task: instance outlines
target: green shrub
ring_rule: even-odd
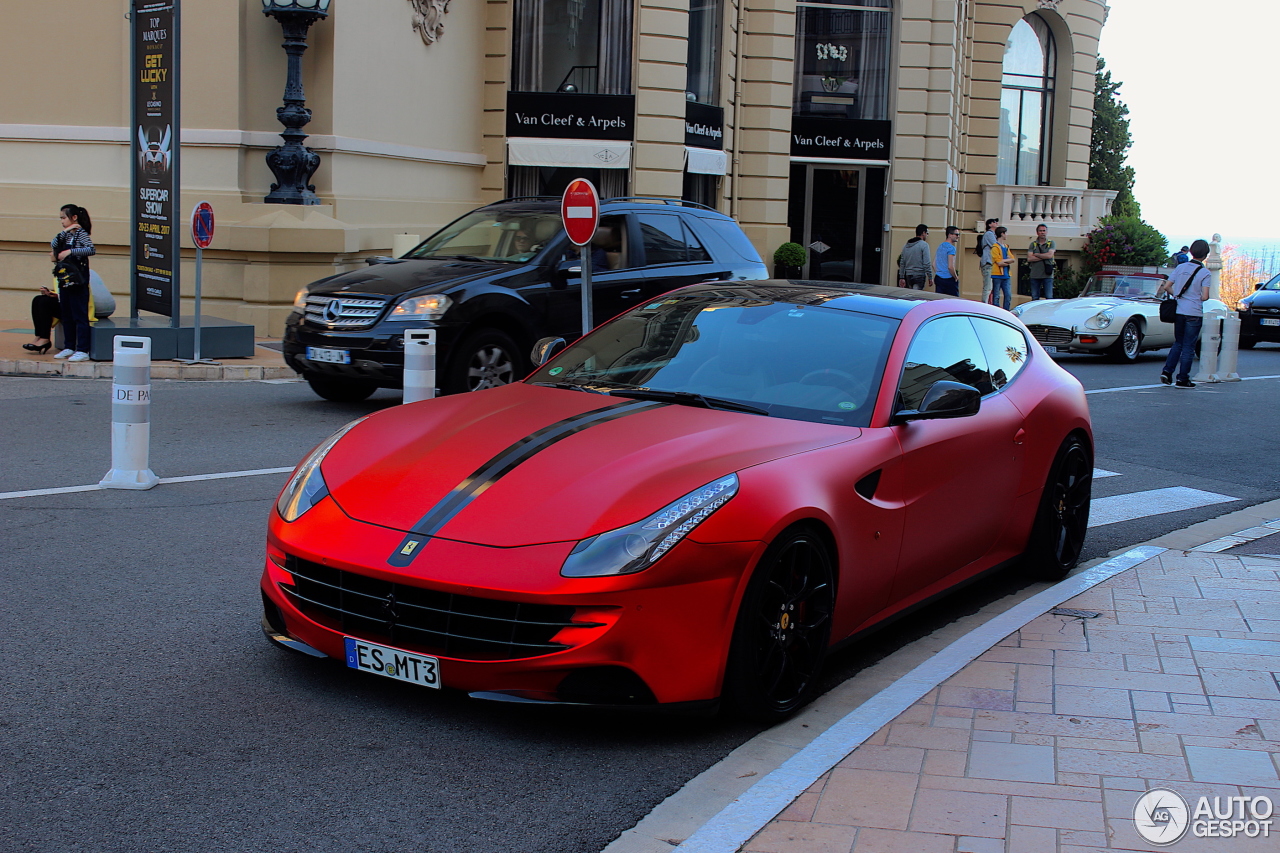
[[[807,253],[804,247],[794,242],[787,242],[779,246],[775,251],[773,260],[776,265],[788,268],[799,268],[804,266],[807,258]]]
[[[1099,219],[1099,226],[1086,236],[1086,244],[1082,252],[1083,272],[1087,277],[1107,265],[1132,265],[1136,266],[1161,265],[1168,256],[1166,238],[1144,221],[1135,216],[1125,215],[1113,215]]]
[[[1074,298],[1082,291],[1090,276],[1081,269],[1073,268],[1060,261],[1057,266],[1054,279],[1054,297],[1062,299]]]

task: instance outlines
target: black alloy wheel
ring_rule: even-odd
[[[333,402],[346,403],[360,402],[372,395],[378,386],[373,382],[358,380],[324,377],[311,375],[306,377],[308,383],[313,391],[322,398]]]
[[[1143,337],[1137,321],[1131,318],[1124,325],[1116,341],[1110,349],[1110,354],[1117,360],[1123,362],[1131,362],[1136,361],[1141,351],[1141,345]]]
[[[1090,508],[1093,466],[1091,453],[1084,440],[1079,435],[1071,435],[1064,441],[1055,459],[1043,492],[1023,562],[1025,574],[1038,580],[1051,581],[1061,580],[1078,562],[1087,531]]]
[[[740,606],[726,670],[724,698],[736,714],[762,723],[776,723],[786,718],[813,698],[829,644],[835,596],[834,564],[827,545],[808,528],[792,528],[769,546],[752,577]]]
[[[508,384],[522,377],[522,360],[515,342],[504,332],[494,329],[485,329],[467,336],[455,349],[445,383],[447,393],[459,393],[486,389]]]

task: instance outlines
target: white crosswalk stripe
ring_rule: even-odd
[[[1171,487],[1093,499],[1091,506],[1089,527],[1095,527],[1157,515],[1217,504],[1236,501],[1236,497],[1185,487]]]

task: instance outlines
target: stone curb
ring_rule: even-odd
[[[221,365],[189,365],[166,362],[152,362],[151,375],[152,380],[215,381],[294,379],[298,376],[292,369],[284,365],[225,364]],[[0,375],[17,376],[32,376],[93,379],[111,379],[113,372],[112,362],[87,362],[73,363],[41,361],[29,359],[0,359]]]

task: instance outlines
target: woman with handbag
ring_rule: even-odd
[[[51,241],[51,258],[55,264],[54,275],[58,282],[60,319],[64,327],[66,348],[53,357],[74,362],[88,361],[91,342],[89,307],[90,294],[88,257],[96,253],[90,236],[91,222],[87,209],[69,204],[60,209],[61,230]]]

